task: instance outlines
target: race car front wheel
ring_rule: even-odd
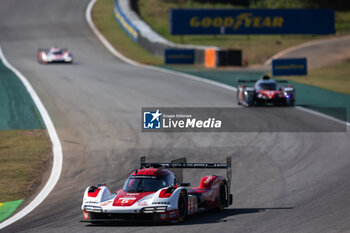
[[[184,191],[182,191],[179,196],[178,203],[178,222],[182,222],[184,221],[187,214],[187,205],[186,196]]]

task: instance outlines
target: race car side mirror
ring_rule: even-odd
[[[191,186],[191,183],[181,183],[180,186],[183,187],[187,187]]]

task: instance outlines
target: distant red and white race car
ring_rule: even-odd
[[[285,80],[274,80],[269,78],[271,77],[265,75],[259,80],[238,80],[237,95],[237,101],[239,105],[248,106],[267,106],[271,105],[284,106],[295,106],[295,88]]]
[[[189,215],[210,209],[217,209],[222,210],[232,204],[232,194],[230,194],[231,173],[231,157],[227,158],[227,163],[187,163],[185,158],[174,161],[170,163],[145,163],[145,157],[141,157],[141,168],[134,171],[125,182],[124,187],[115,193],[111,193],[109,189],[103,184],[88,187],[85,191],[81,208],[83,211],[83,222],[99,223],[122,220],[148,220],[168,222],[182,222]],[[182,183],[182,168],[213,169],[227,169],[227,177],[212,175],[202,177],[199,187],[190,188],[190,183]]]
[[[72,54],[67,51],[67,49],[63,49],[55,47],[51,47],[50,49],[38,49],[38,62],[46,64],[47,63],[72,63],[73,61],[73,59]]]

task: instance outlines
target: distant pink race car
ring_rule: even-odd
[[[45,64],[48,63],[72,63],[73,61],[73,59],[72,54],[67,51],[67,49],[63,49],[55,47],[51,47],[50,49],[38,49],[38,62],[41,63]]]

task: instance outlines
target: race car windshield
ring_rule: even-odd
[[[257,86],[257,90],[277,90],[277,85],[274,83],[259,83]]]
[[[62,54],[63,51],[61,50],[56,50],[58,51],[53,51],[50,53],[57,55]]]
[[[162,188],[167,187],[167,185],[165,181],[160,179],[153,178],[129,178],[125,183],[123,189],[123,191],[128,192],[144,192],[157,191]]]

